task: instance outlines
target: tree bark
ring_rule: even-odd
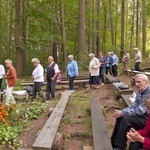
[[[85,38],[85,0],[79,0],[79,28],[78,33],[79,31],[78,36],[78,48],[79,54],[79,59],[80,61],[82,57],[80,57],[81,55],[82,56],[84,52]]]
[[[96,54],[97,56],[100,50],[100,0],[97,0],[97,49]]]
[[[95,40],[96,42],[95,33],[95,0],[92,0],[92,31],[93,29],[92,36],[92,51],[91,52],[95,53]]]
[[[64,70],[67,64],[67,59],[66,44],[66,40],[65,25],[65,18],[64,9],[64,5],[62,1],[61,2],[60,6],[61,4],[60,8],[61,20],[61,34],[63,39],[62,46],[63,60],[63,64],[64,68],[63,68]]]
[[[124,30],[125,16],[125,0],[122,0],[121,11],[121,46],[120,57],[122,58],[124,50]]]
[[[131,50],[133,45],[133,41],[134,29],[135,15],[135,0],[133,0],[133,6],[132,19],[131,26],[131,30],[130,43],[130,52]]]
[[[144,0],[142,0],[142,51],[143,57],[145,55],[146,47],[146,1]]]
[[[110,14],[110,18],[111,32],[111,37],[112,45],[115,45],[114,38],[114,28],[112,14],[112,0],[109,0],[109,4]]]
[[[137,0],[136,5],[137,6],[136,9],[136,47],[140,46],[139,45],[139,0]]]
[[[27,1],[23,1],[22,4],[23,10],[22,8],[23,12],[22,25],[23,26],[22,29],[22,36],[23,38],[22,37],[23,45],[23,68],[26,68],[26,66],[28,55],[27,45],[28,35],[28,14],[27,16],[29,1],[28,0]]]
[[[15,12],[16,10],[15,15],[15,41],[16,57],[16,69],[18,77],[21,77],[22,75],[22,67],[23,69],[22,64],[22,51],[20,46],[21,42],[21,31],[20,16],[20,0],[15,0]]]

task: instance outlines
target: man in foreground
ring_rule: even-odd
[[[138,74],[134,77],[135,79],[135,83],[139,91],[138,92],[136,95],[136,98],[134,103],[129,107],[121,111],[119,110],[115,110],[114,115],[116,118],[116,122],[113,133],[112,132],[111,142],[114,149],[115,150],[125,150],[126,148],[127,137],[126,136],[131,127],[137,130],[144,128],[145,125],[147,120],[148,116],[147,110],[143,102],[144,98],[150,93],[150,87],[148,84],[148,78],[146,75],[142,74]]]

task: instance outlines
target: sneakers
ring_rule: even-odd
[[[100,84],[103,86],[104,84],[105,83]]]

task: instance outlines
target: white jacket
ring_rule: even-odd
[[[5,70],[3,65],[0,65],[0,79],[2,79],[5,74]]]
[[[89,67],[89,71],[92,77],[93,76],[99,76],[100,63],[98,59],[95,57],[90,61]]]

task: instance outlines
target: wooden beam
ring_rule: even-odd
[[[106,126],[104,116],[100,107],[100,104],[99,99],[93,98],[90,99],[91,105],[91,114],[92,126],[93,136],[94,146],[94,150],[112,150],[112,148],[109,136],[108,135],[107,127]]]
[[[40,133],[36,139],[32,147],[33,149],[34,150],[50,150],[52,147],[54,139],[60,123],[62,117],[68,101],[69,97],[71,93],[70,91],[65,91],[61,98],[60,99],[54,110],[44,126]]]

